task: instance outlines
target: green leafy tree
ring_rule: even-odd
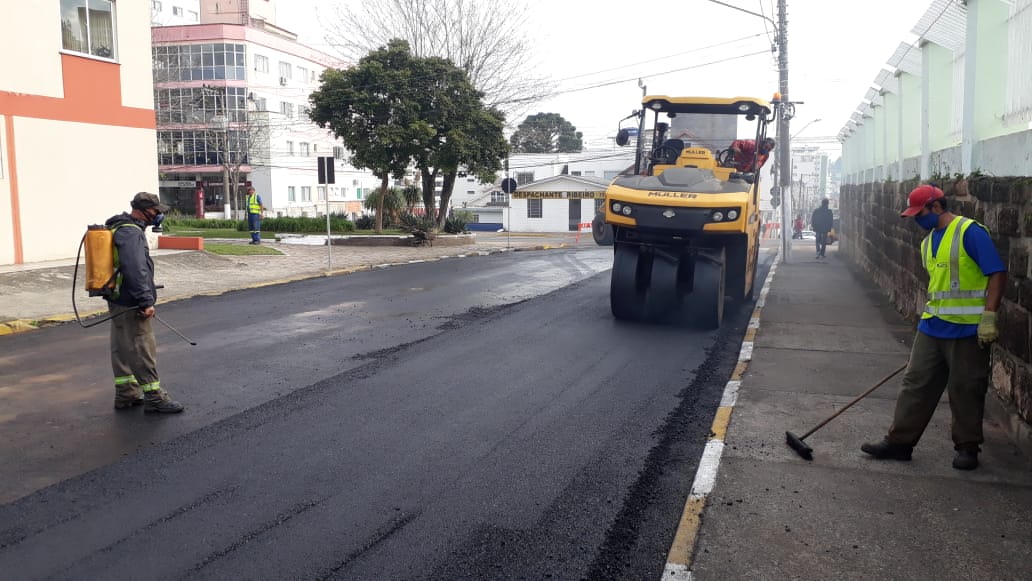
[[[429,125],[419,117],[420,111],[414,96],[412,79],[415,63],[407,43],[395,40],[362,58],[355,66],[345,70],[328,69],[323,73],[321,87],[311,95],[311,119],[320,127],[330,129],[352,153],[349,162],[356,168],[368,169],[381,180],[381,192],[387,191],[390,178],[401,179],[417,151],[417,147],[433,134]],[[376,212],[376,232],[383,232],[383,208],[380,204]],[[380,196],[382,203],[388,196]]]
[[[509,148],[503,136],[504,117],[499,111],[484,105],[483,96],[469,81],[465,71],[443,58],[413,56],[406,41],[396,39],[361,59],[355,67],[345,70],[329,70],[322,76],[322,87],[311,96],[313,122],[333,131],[353,153],[351,163],[356,167],[369,169],[382,180],[381,191],[386,191],[389,178],[400,179],[411,163],[419,170],[424,204],[428,214],[443,226],[456,177],[461,169],[486,181],[493,180]],[[435,180],[440,176],[443,180],[441,211],[437,212],[435,201]],[[382,204],[377,210],[377,230],[382,231]]]
[[[398,217],[406,205],[405,199],[401,190],[397,188],[388,188],[384,197],[384,190],[378,190],[370,193],[363,202],[363,207],[367,210],[371,210],[378,213],[382,212],[384,217],[390,217],[390,223],[395,225],[398,221]]]
[[[582,133],[577,131],[576,127],[557,113],[540,113],[530,115],[520,124],[509,140],[514,152],[521,153],[532,153],[579,152],[583,150]]]

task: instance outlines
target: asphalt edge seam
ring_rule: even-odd
[[[761,313],[766,301],[778,264],[779,253],[775,251],[775,258],[761,290],[744,336],[737,363],[726,385],[712,423],[709,437],[701,458],[661,577],[661,581],[692,581],[691,567],[707,500],[714,487],[725,443],[728,427],[745,371],[752,359],[755,336],[760,326]]]
[[[446,259],[484,256],[503,253],[560,249],[568,247],[566,243],[540,245],[528,247],[497,249],[485,251],[474,251],[466,253],[390,263],[357,266],[331,270],[315,271],[298,276],[261,282],[227,289],[201,292],[167,299],[159,299],[156,304],[160,305],[202,296],[217,296],[231,292],[258,288],[317,278],[344,275],[360,272],[418,263],[434,262]],[[17,319],[0,323],[0,336],[9,335],[36,330],[40,328],[66,323],[76,319],[74,312],[28,319]],[[107,309],[87,311],[78,316],[83,319],[106,313]]]

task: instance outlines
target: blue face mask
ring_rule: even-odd
[[[940,215],[930,212],[923,216],[916,216],[915,219],[916,223],[925,230],[932,230],[938,226],[939,216]]]

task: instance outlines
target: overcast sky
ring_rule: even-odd
[[[642,98],[637,79],[641,76],[650,94],[709,96],[754,96],[769,99],[779,86],[775,57],[770,51],[773,32],[764,20],[705,0],[683,0],[651,3],[622,0],[526,0],[531,18],[527,28],[508,32],[526,35],[538,49],[534,57],[543,72],[553,78],[558,95],[534,107],[531,112],[556,112],[574,124],[593,145],[614,134],[619,120],[635,108]],[[836,136],[900,42],[914,40],[910,32],[927,9],[931,0],[868,0],[864,3],[829,0],[788,0],[789,82],[791,100],[806,102],[798,106],[791,133],[795,134],[816,118],[799,136],[801,143],[806,137]],[[317,6],[323,20],[333,14],[332,6],[349,0],[286,0],[279,3],[278,21],[282,27],[298,32],[303,42],[325,50],[324,34],[315,16]],[[728,3],[776,19],[776,0],[724,0]],[[591,87],[614,81],[621,81],[606,87]]]

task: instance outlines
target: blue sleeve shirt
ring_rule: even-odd
[[[998,272],[1006,272],[1005,267],[987,231],[975,223],[965,231],[963,238],[964,249],[980,268],[987,277]],[[970,325],[951,323],[935,317],[920,320],[918,331],[930,336],[945,339],[956,339],[969,337],[977,335],[977,324]],[[945,233],[945,229],[932,231],[932,253],[936,253]]]

